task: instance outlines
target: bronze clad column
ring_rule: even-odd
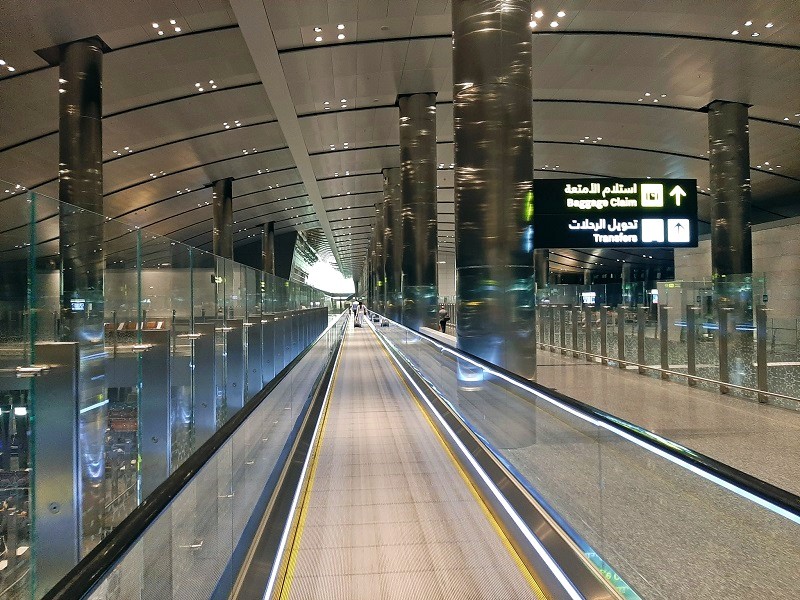
[[[526,377],[535,377],[535,322],[534,273],[531,222],[533,195],[532,101],[531,0],[460,0],[452,4],[453,32],[454,129],[455,171],[454,183],[457,281],[457,335],[459,347]]]
[[[711,236],[712,270],[714,277],[737,275],[748,275],[752,273],[751,194],[749,155],[749,140],[748,107],[738,103],[715,101],[708,106],[710,181],[712,200]]]
[[[274,245],[275,237],[275,222],[266,222],[262,229],[262,270],[266,273],[273,275],[275,274],[275,249]]]
[[[79,387],[79,444],[81,480],[81,511],[84,553],[91,549],[103,536],[105,505],[105,439],[107,427],[108,396],[105,374],[104,321],[104,265],[102,126],[102,42],[95,38],[68,43],[59,48],[59,130],[59,198],[61,202],[59,220],[59,240],[62,274],[62,319],[61,340],[79,343],[80,360]]]
[[[213,218],[213,254],[229,259],[233,259],[233,235],[232,202],[232,178],[226,178],[213,182],[212,202]]]
[[[422,93],[399,97],[400,123],[402,242],[402,321],[405,326],[417,330],[424,326],[435,327],[437,294],[436,290],[437,238],[436,141],[436,116],[435,93]]]
[[[385,259],[384,263],[386,292],[386,316],[396,321],[400,320],[400,288],[402,280],[401,271],[401,235],[399,230],[401,225],[400,168],[383,168],[384,184],[384,231]]]

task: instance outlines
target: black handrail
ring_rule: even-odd
[[[800,517],[800,496],[790,492],[754,476],[680,444],[664,438],[628,421],[516,374],[463,350],[457,348],[426,333],[412,330],[390,319],[392,323],[447,349],[456,354],[461,354],[483,367],[493,370],[514,381],[555,399],[582,413],[606,424],[623,430],[628,434],[669,454],[705,471],[754,495]]]
[[[106,537],[102,540],[45,595],[42,600],[73,600],[83,597],[122,557],[128,549],[145,531],[169,505],[173,500],[264,400],[315,345],[311,343],[257,394],[253,397],[192,454]],[[341,319],[348,317],[344,314],[323,331],[317,339],[337,325]]]

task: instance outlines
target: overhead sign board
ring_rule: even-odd
[[[606,248],[629,247],[697,247],[697,180],[677,179],[630,179],[600,178],[595,179],[551,179],[534,181],[534,245],[538,248]]]

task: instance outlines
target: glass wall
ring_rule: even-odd
[[[85,211],[10,184],[0,185],[0,387],[0,598],[37,598],[117,525],[199,446],[320,334],[328,324],[326,295],[316,289],[278,278],[124,223]],[[278,345],[282,354],[280,367],[275,367]]]

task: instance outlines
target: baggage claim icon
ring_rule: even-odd
[[[690,243],[690,226],[689,219],[641,219],[641,236],[643,242],[652,243],[663,243],[665,239],[664,231],[666,226],[666,241],[673,243]],[[659,183],[647,183],[640,186],[641,195],[640,203],[643,208],[664,208],[664,185]],[[682,198],[686,196],[686,192],[677,184],[669,193],[669,196],[674,198],[676,206],[680,206]]]

